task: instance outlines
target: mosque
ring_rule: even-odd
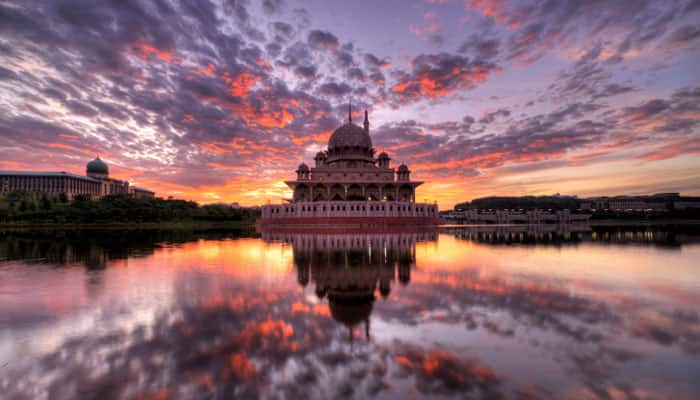
[[[86,164],[86,176],[62,172],[0,171],[0,193],[7,193],[15,191],[21,191],[52,195],[66,194],[71,199],[79,195],[86,195],[96,199],[109,195],[122,195],[134,197],[154,197],[155,193],[150,190],[130,185],[128,181],[109,178],[109,166],[98,156]]]
[[[296,179],[284,182],[293,192],[293,197],[287,204],[263,206],[258,225],[353,224],[363,224],[367,222],[385,224],[416,224],[433,225],[439,223],[438,204],[417,203],[415,191],[423,182],[411,180],[409,167],[403,163],[396,169],[391,164],[391,159],[385,151],[376,156],[372,143],[368,115],[365,110],[363,128],[352,122],[352,111],[349,105],[347,122],[335,130],[329,140],[327,149],[316,154],[314,168],[303,163],[296,169]]]

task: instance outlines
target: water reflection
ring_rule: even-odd
[[[685,244],[700,244],[700,232],[697,226],[665,227],[601,227],[581,229],[567,229],[573,227],[554,225],[530,226],[526,225],[502,226],[481,226],[449,227],[441,231],[469,241],[493,244],[524,244],[573,245],[585,242],[592,242],[604,244],[649,244],[672,248],[679,248]]]
[[[597,398],[692,399],[698,394],[700,362],[700,279],[696,263],[700,250],[693,232],[610,229],[571,233],[462,229],[440,232],[262,233],[260,239],[229,232],[66,233],[62,236],[13,233],[0,238],[0,397],[13,399],[136,398],[428,398],[441,397],[494,398]]]
[[[349,340],[353,340],[355,327],[360,324],[364,324],[365,338],[370,339],[370,318],[377,291],[384,300],[389,297],[392,286],[398,277],[399,284],[406,285],[410,282],[411,268],[415,267],[416,242],[437,241],[437,232],[390,233],[378,234],[367,233],[359,234],[326,234],[302,232],[303,233],[263,233],[262,238],[267,241],[278,241],[291,244],[293,251],[293,259],[299,284],[305,288],[311,280],[315,288],[315,293],[319,300],[327,299],[331,316],[338,322],[347,327]]]
[[[7,232],[0,232],[0,261],[21,260],[28,263],[40,263],[64,266],[74,264],[80,264],[90,268],[104,268],[111,261],[150,256],[158,249],[165,245],[171,246],[204,239],[217,240],[254,236],[254,232],[244,231],[220,231],[160,230],[142,230],[126,231],[102,230],[80,231],[76,230],[66,231],[47,230],[43,231],[16,230]]]

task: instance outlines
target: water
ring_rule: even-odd
[[[203,232],[88,232],[0,233],[0,399],[211,398],[442,398],[698,399],[700,391],[700,238],[694,230],[607,229],[581,233],[515,232],[493,227],[422,232],[330,234]]]

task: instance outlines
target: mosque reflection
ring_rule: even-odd
[[[313,283],[318,300],[327,299],[331,316],[336,321],[348,327],[348,339],[353,340],[355,329],[362,326],[366,339],[370,340],[370,317],[376,297],[388,298],[394,284],[408,285],[411,279],[411,270],[416,264],[416,243],[421,242],[438,241],[438,231],[425,231],[408,233],[369,233],[335,234],[306,232],[300,233],[262,233],[264,241],[286,243],[292,246],[294,266],[296,270],[298,283],[304,288]]]

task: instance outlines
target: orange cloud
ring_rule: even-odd
[[[222,143],[209,143],[205,142],[200,144],[201,147],[207,151],[211,153],[218,154],[230,154],[233,152],[232,151],[221,146],[222,145],[226,145]]]
[[[88,150],[88,149],[78,147],[61,143],[53,142],[52,143],[48,143],[48,146],[54,148],[58,148],[72,151],[77,152],[88,155],[94,156],[96,151],[93,149]]]
[[[229,366],[230,366],[232,375],[236,378],[240,380],[246,380],[250,378],[254,375],[256,371],[254,366],[243,352],[231,354],[229,358]]]
[[[284,109],[272,111],[272,110],[253,111],[252,109],[248,108],[249,113],[240,115],[248,126],[259,126],[267,128],[282,128],[293,122],[294,116],[288,111]]]
[[[451,68],[446,70],[438,70],[431,68],[424,68],[407,79],[391,87],[391,91],[405,99],[424,97],[429,99],[433,99],[453,93],[457,91],[469,88],[487,79],[491,72],[497,69],[489,65],[473,64],[466,64],[463,62],[459,62]]]
[[[194,74],[201,76],[209,76],[209,77],[213,76],[216,69],[216,65],[209,63],[206,67],[202,67],[193,71]]]
[[[696,138],[688,138],[690,139],[680,140],[672,142],[641,155],[637,158],[647,161],[652,161],[670,158],[684,154],[700,154],[700,139]]]
[[[516,29],[522,25],[522,21],[510,17],[516,13],[510,13],[507,9],[505,0],[465,0],[465,7],[479,10],[483,16],[491,17],[498,23],[505,24],[508,29]]]
[[[164,62],[170,62],[173,57],[173,53],[170,51],[158,48],[143,40],[139,40],[131,45],[131,47],[135,52],[137,56],[147,62],[153,55]]]
[[[70,134],[64,133],[59,133],[58,136],[65,139],[72,140],[78,140],[80,137],[77,135]]]
[[[295,136],[293,133],[290,137],[291,141],[296,145],[304,145],[308,143],[327,142],[333,132],[330,130],[317,134],[310,134],[302,136]]]
[[[234,96],[240,97],[244,97],[248,95],[250,91],[261,79],[260,77],[249,72],[246,71],[239,74],[233,79],[227,71],[221,78],[229,85],[228,93]]]

